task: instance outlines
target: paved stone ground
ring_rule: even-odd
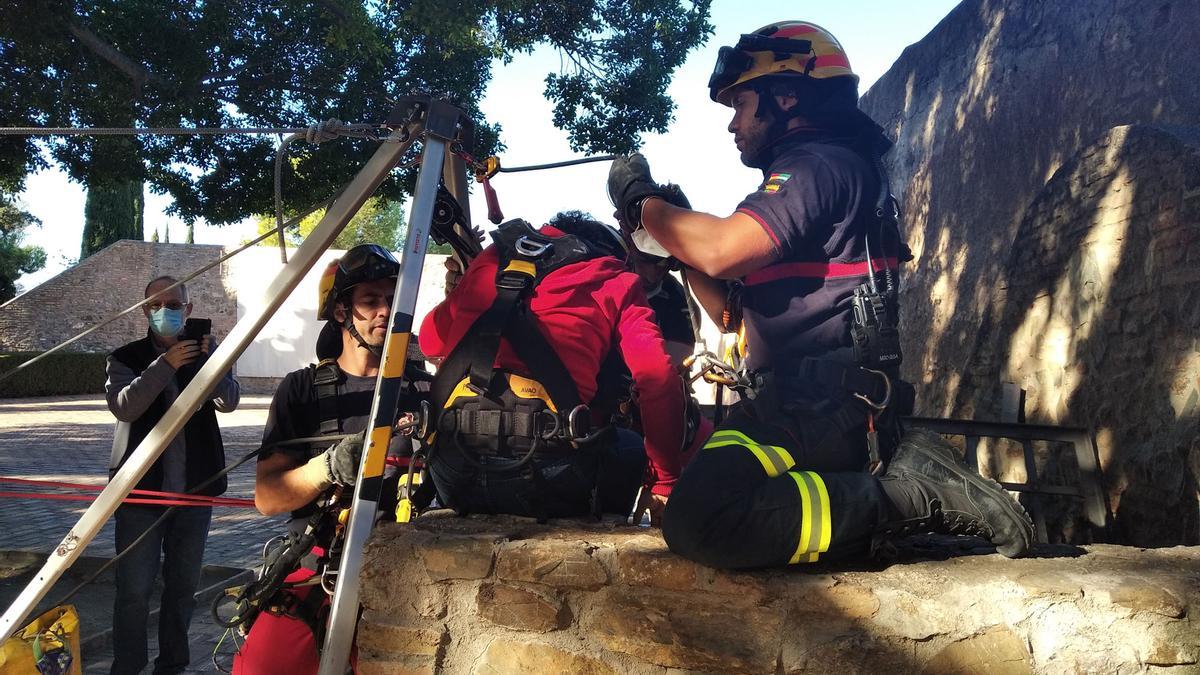
[[[0,400],[0,476],[81,483],[100,486],[106,483],[114,421],[101,395]],[[0,551],[27,551],[47,553],[57,545],[88,506],[88,502],[69,502],[0,497]],[[205,564],[248,569],[258,563],[262,542],[284,529],[284,518],[264,518],[253,509],[216,508],[204,559]],[[258,447],[270,400],[268,396],[244,396],[237,412],[218,415],[229,462]],[[207,607],[198,607],[193,625],[192,672],[215,672],[208,658],[220,633],[207,615]],[[254,460],[230,473],[228,497],[251,497],[253,492]],[[89,556],[110,557],[114,554],[112,521],[108,522],[85,552]],[[87,673],[106,672],[111,655],[103,650],[84,656]],[[0,492],[62,491],[0,483]],[[98,624],[83,617],[85,638],[107,628]]]

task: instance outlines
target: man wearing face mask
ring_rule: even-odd
[[[117,566],[114,617],[112,674],[139,673],[147,663],[147,627],[150,599],[161,562],[163,585],[159,623],[159,650],[153,673],[181,673],[190,661],[187,637],[211,515],[211,507],[182,507],[177,508],[144,539],[120,559]],[[212,334],[197,341],[178,338],[192,309],[184,284],[156,295],[178,281],[167,275],[152,280],[144,290],[148,300],[143,309],[149,324],[147,336],[116,349],[107,359],[106,400],[117,421],[109,472],[114,474],[171,406],[190,378],[190,366],[217,347]],[[231,371],[223,376],[210,396],[167,447],[135,488],[180,493],[195,489],[225,467],[225,455],[215,412],[232,412],[238,405],[241,387]],[[116,551],[121,554],[162,516],[167,507],[127,504],[116,510]],[[226,491],[224,476],[196,493],[214,497]]]

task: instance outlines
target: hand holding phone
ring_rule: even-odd
[[[194,318],[190,318],[186,320],[183,331],[179,337],[182,340],[193,340],[199,343],[203,338],[211,333],[212,327],[212,323],[210,319]]]

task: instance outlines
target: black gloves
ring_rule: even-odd
[[[339,485],[349,487],[355,484],[360,465],[365,436],[365,432],[345,438],[335,445],[329,447],[324,454],[327,473],[330,482]]]
[[[659,197],[676,206],[691,209],[690,203],[679,187],[673,184],[661,185],[654,182],[646,159],[639,152],[632,155],[617,157],[612,163],[607,183],[610,200],[617,209],[617,216],[623,230],[631,233],[641,227],[641,207],[644,200],[650,197]]]

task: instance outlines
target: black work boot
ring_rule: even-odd
[[[1030,549],[1033,539],[1033,525],[1023,508],[995,481],[982,477],[959,462],[955,449],[940,436],[925,429],[910,429],[905,434],[880,484],[896,510],[880,528],[880,533],[901,535],[927,533],[982,536],[997,546],[998,553],[1010,558],[1021,557]]]

